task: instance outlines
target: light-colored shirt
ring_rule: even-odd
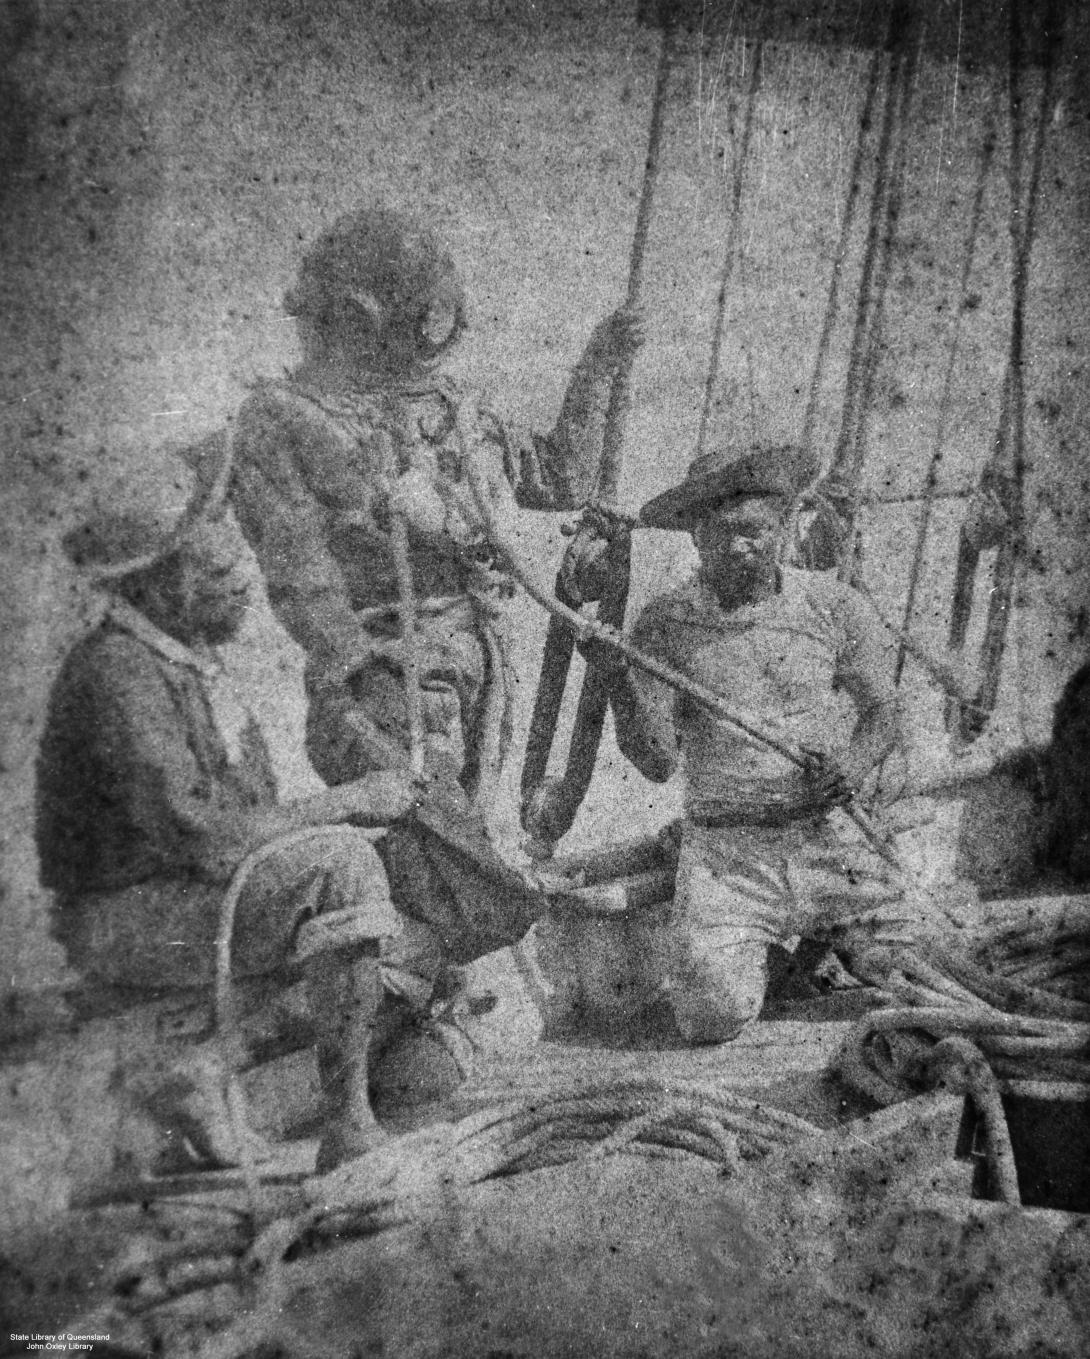
[[[632,634],[635,644],[712,690],[760,722],[761,727],[793,747],[838,757],[846,751],[857,721],[856,695],[882,689],[892,669],[892,655],[883,627],[866,599],[829,574],[783,569],[777,594],[727,612],[697,574],[675,591],[652,602],[642,613]],[[803,792],[802,773],[782,756],[719,719],[697,703],[679,698],[676,723],[686,779],[686,804],[690,813],[711,814],[718,807]]]

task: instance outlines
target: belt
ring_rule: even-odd
[[[815,821],[823,818],[831,808],[825,803],[817,804],[808,802],[796,804],[772,803],[752,803],[715,811],[703,812],[694,810],[687,813],[688,819],[693,825],[705,829],[720,829],[733,827],[752,826],[769,828],[782,827],[804,821]]]

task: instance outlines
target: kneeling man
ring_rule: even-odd
[[[897,734],[897,706],[886,639],[879,619],[865,599],[830,575],[781,567],[781,548],[794,498],[812,480],[817,467],[800,449],[754,449],[706,455],[693,464],[686,481],[648,503],[640,515],[649,526],[691,531],[699,556],[699,569],[687,583],[647,605],[631,637],[640,649],[716,692],[810,759],[803,769],[635,667],[613,670],[612,697],[619,748],[648,779],[663,783],[682,765],[685,778],[685,821],[674,903],[666,925],[634,926],[640,938],[630,940],[642,977],[641,991],[666,1002],[683,1037],[692,1043],[729,1041],[760,1012],[766,988],[768,944],[815,934],[843,946],[909,941],[901,885],[880,858],[862,843],[852,843],[829,819],[834,808],[861,787],[890,750]]]

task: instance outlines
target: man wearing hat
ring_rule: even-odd
[[[674,902],[665,925],[634,925],[632,955],[642,973],[641,990],[667,1005],[682,1036],[692,1043],[729,1041],[760,1011],[767,984],[767,946],[817,934],[843,946],[906,940],[901,888],[876,854],[845,839],[830,817],[837,805],[861,787],[894,745],[897,729],[897,706],[885,633],[865,599],[827,573],[793,570],[779,564],[795,498],[816,478],[817,463],[797,448],[751,448],[710,454],[695,461],[684,482],[645,504],[640,517],[649,526],[691,532],[701,562],[695,575],[679,588],[650,602],[638,618],[631,639],[640,649],[721,695],[781,741],[808,755],[802,769],[638,669],[615,669],[611,690],[619,748],[648,779],[661,783],[683,768],[686,813]]]
[[[38,763],[36,832],[43,884],[54,892],[54,929],[73,966],[98,989],[112,989],[122,1005],[181,989],[208,986],[213,980],[222,903],[236,869],[257,850],[260,857],[240,886],[229,949],[239,995],[282,992],[301,978],[328,1116],[319,1164],[329,1166],[365,1149],[378,1134],[368,1098],[368,1050],[381,992],[379,950],[404,927],[392,906],[383,865],[361,826],[383,825],[401,815],[417,795],[410,778],[395,771],[376,772],[310,798],[280,804],[269,755],[257,725],[231,691],[216,649],[237,635],[248,605],[241,541],[226,521],[209,519],[195,497],[178,518],[156,506],[99,513],[66,537],[68,554],[109,597],[103,618],[69,653],[52,689]],[[233,1163],[237,1154],[221,1097],[222,1075],[214,1043],[180,1052],[162,1085],[183,1093],[163,1115],[202,1157]],[[275,1002],[255,1007],[242,1024],[251,1059],[286,1036],[274,1031],[293,1021]]]

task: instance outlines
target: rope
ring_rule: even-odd
[[[1017,1173],[998,1078],[1090,1082],[1090,1007],[992,975],[956,951],[934,947],[928,950],[869,950],[853,963],[853,970],[900,1003],[900,1007],[870,1014],[850,1032],[836,1063],[842,1078],[881,1104],[889,1104],[921,1088],[943,1087],[968,1095],[982,1130],[991,1194],[1002,1202],[1020,1204]]]
[[[741,223],[741,207],[745,171],[755,118],[756,102],[761,83],[763,66],[763,43],[758,42],[751,70],[742,136],[735,158],[729,224],[718,289],[716,321],[709,358],[704,397],[696,445],[696,456],[703,454],[716,383],[719,373],[726,309],[727,292],[733,271]]]
[[[859,118],[857,139],[850,172],[848,190],[837,248],[834,257],[827,302],[810,382],[800,441],[803,451],[812,453],[819,398],[833,332],[838,313],[840,283],[861,191],[863,160],[880,82],[881,56],[877,46],[871,56],[865,96]],[[789,513],[785,543],[792,544],[797,553],[802,554],[799,518],[802,510],[830,469],[822,458],[817,474],[811,483],[796,496]]]
[[[938,490],[938,473],[943,458],[954,376],[959,351],[962,321],[983,211],[986,188],[996,144],[993,108],[989,115],[989,122],[982,145],[980,163],[960,273],[957,300],[940,399],[937,427],[923,490],[923,507],[915,541],[904,613],[904,633],[908,633],[914,617],[926,543]],[[894,674],[895,685],[900,685],[908,648],[903,636],[899,642]]]
[[[590,785],[609,702],[607,687],[593,666],[586,669],[563,778],[551,784],[545,776],[569,673],[573,649],[570,632],[549,625],[521,778],[522,823],[538,840],[555,842],[570,828]],[[630,256],[626,304],[631,309],[639,304],[654,191],[658,176],[666,91],[674,53],[676,21],[672,6],[664,1],[659,8],[659,19],[663,32],[654,90],[645,166]],[[630,401],[631,354],[615,371],[604,423],[602,452],[593,503],[607,508],[616,502],[623,462],[624,433]],[[614,537],[606,564],[607,582],[598,606],[598,618],[614,627],[623,627],[629,584],[631,543],[626,530]]]
[[[1001,482],[1009,526],[997,556],[980,661],[983,678],[972,709],[962,713],[961,730],[967,740],[978,735],[997,701],[1014,587],[1024,548],[1025,419],[1024,357],[1025,345],[1025,314],[1030,262],[1035,234],[1040,187],[1055,79],[1056,53],[1063,32],[1057,5],[1050,5],[1045,24],[1047,39],[1040,106],[1035,131],[1027,202],[1024,210],[1021,201],[1023,122],[1023,100],[1020,76],[1025,57],[1019,0],[1011,0],[1009,107],[1011,145],[1010,184],[1010,231],[1012,255],[1012,306],[1010,342],[1006,383],[1009,401],[1001,421],[991,466],[998,478],[1005,478],[1000,463],[1009,448],[1010,478]]]
[[[1090,1081],[1090,1062],[1081,1059],[1090,1047],[1090,1024],[1000,1013],[979,1000],[961,1006],[941,992],[932,994],[933,1005],[926,1005],[927,988],[911,988],[910,1007],[874,1012],[851,1030],[837,1061],[840,1076],[881,1104],[891,1103],[921,1088],[941,1085],[969,1095],[983,1129],[991,1190],[1002,1202],[1020,1203],[1015,1164],[997,1077]]]
[[[425,734],[421,677],[420,653],[416,631],[412,576],[409,550],[407,521],[404,513],[396,512],[392,515],[391,540],[401,606],[400,617],[402,636],[402,666],[406,696],[409,743],[409,766],[414,778],[423,777],[425,764]]]
[[[1013,1016],[1021,1022],[1090,1024],[1090,1004],[987,970],[958,949],[922,944],[912,948],[889,949],[874,946],[851,961],[857,976],[898,998],[929,1007],[967,1005],[986,1013],[992,1021]]]
[[[489,528],[491,542],[502,552],[513,575],[530,597],[551,615],[565,624],[579,641],[595,640],[613,649],[646,673],[688,696],[759,744],[776,752],[798,768],[809,768],[809,762],[805,754],[765,729],[759,719],[748,715],[728,703],[723,696],[667,665],[643,653],[619,633],[592,620],[564,604],[540,586],[524,563],[516,539],[494,517],[486,480],[467,432],[459,426],[463,449],[463,465],[482,520]],[[874,851],[887,863],[903,874],[903,867],[892,848],[861,808],[850,802],[843,808]]]
[[[398,615],[401,633],[401,661],[406,703],[409,743],[409,766],[414,778],[421,778],[424,773],[426,756],[421,657],[416,625],[416,610],[409,541],[408,516],[402,508],[391,506],[390,540],[398,590]],[[392,441],[383,430],[380,439],[386,475],[393,488],[398,472]]]
[[[894,54],[891,60],[890,91],[883,128],[883,143],[880,152],[857,313],[857,322],[849,364],[842,429],[834,460],[834,469],[841,469],[852,452],[848,479],[851,490],[850,520],[838,570],[842,580],[860,572],[849,569],[860,548],[858,522],[862,500],[866,428],[879,358],[885,302],[903,196],[911,106],[917,67],[924,37],[922,23],[916,44],[909,45],[914,17],[894,8],[890,20]],[[889,143],[894,122],[899,125],[892,169],[888,167]],[[872,287],[871,274],[875,254],[879,254],[877,282]],[[884,221],[878,225],[884,195]]]
[[[1090,1004],[1056,994],[1049,990],[1035,985],[1029,980],[995,974],[961,954],[951,953],[942,959],[951,975],[973,991],[979,997],[997,1008],[1009,1011],[1021,1011],[1049,1018],[1081,1022],[1090,1020]]]
[[[664,5],[661,17],[663,34],[657,68],[644,172],[631,249],[625,306],[633,308],[638,305],[642,289],[644,264],[655,185],[658,177],[666,90],[674,53],[676,22],[669,6]],[[630,398],[631,356],[618,367],[613,381],[603,435],[603,450],[594,499],[599,503],[610,506],[616,499],[621,471],[624,433]]]
[[[480,608],[478,614],[478,633],[486,651],[488,663],[484,706],[479,725],[479,752],[475,787],[471,793],[473,803],[485,824],[489,824],[509,744],[508,715],[509,700],[505,679],[506,660],[503,647],[497,636],[493,621]]]
[[[864,345],[866,341],[871,300],[871,286],[880,243],[882,211],[885,205],[898,94],[897,76],[903,68],[903,9],[895,2],[890,13],[887,44],[890,53],[887,89],[878,144],[869,218],[857,296],[855,321],[849,355],[840,430],[832,459],[831,473],[843,475],[846,470],[864,365]]]
[[[1014,1205],[1022,1205],[1012,1144],[998,1084],[991,1069],[976,1046],[962,1038],[949,1037],[940,1040],[929,1057],[929,1075],[936,1084],[969,1096],[983,1127],[989,1186],[998,1201]]]
[[[862,185],[862,169],[867,137],[873,116],[875,103],[880,82],[881,60],[879,49],[875,48],[871,56],[866,92],[859,120],[858,136],[850,172],[849,186],[837,249],[834,258],[828,299],[811,379],[801,438],[802,446],[808,453],[812,447],[819,395],[838,309],[839,290],[849,242]]]
[[[485,1087],[475,1092],[488,1106],[452,1125],[444,1124],[400,1137],[301,1186],[290,1208],[270,1222],[255,1215],[205,1235],[189,1249],[172,1239],[141,1263],[141,1287],[134,1288],[130,1272],[114,1306],[154,1331],[161,1310],[164,1323],[178,1300],[215,1287],[236,1295],[246,1326],[230,1324],[194,1351],[206,1359],[233,1359],[279,1337],[288,1260],[297,1250],[318,1251],[444,1212],[461,1187],[548,1167],[593,1164],[616,1154],[709,1165],[722,1175],[732,1175],[778,1148],[795,1148],[822,1131],[805,1119],[712,1083],[640,1076],[597,1083],[580,1083],[561,1073],[553,1085],[513,1099],[506,1088]],[[926,997],[929,983],[942,984],[930,1003],[874,1012],[853,1029],[837,1063],[841,1076],[885,1105],[923,1088],[965,1093],[981,1125],[991,1193],[1005,1203],[1020,1203],[1016,1169],[997,1077],[1044,1071],[1067,1078],[1090,1080],[1090,1063],[1077,1061],[1090,1045],[1090,1023],[1073,1024],[1025,1014],[1003,1014],[980,1002],[968,1005],[923,959],[901,955],[898,962],[911,961]],[[225,899],[221,935],[229,938],[229,903]],[[891,971],[870,958],[888,985]]]
[[[641,1079],[529,1095],[460,1120],[402,1136],[302,1187],[307,1201],[267,1223],[242,1221],[227,1237],[222,1229],[205,1230],[188,1250],[172,1239],[152,1248],[115,1286],[112,1315],[138,1321],[152,1350],[161,1327],[177,1342],[176,1307],[180,1299],[191,1298],[203,1328],[192,1353],[200,1359],[239,1359],[245,1354],[290,1344],[299,1337],[283,1309],[290,1280],[290,1259],[301,1250],[320,1251],[401,1225],[429,1220],[446,1211],[461,1188],[550,1166],[586,1165],[617,1154],[707,1164],[723,1175],[739,1174],[747,1162],[823,1134],[818,1126],[744,1096],[694,1083]],[[200,1301],[212,1299],[214,1289],[222,1308],[197,1310]],[[222,1318],[216,1333],[209,1335],[209,1312]]]

